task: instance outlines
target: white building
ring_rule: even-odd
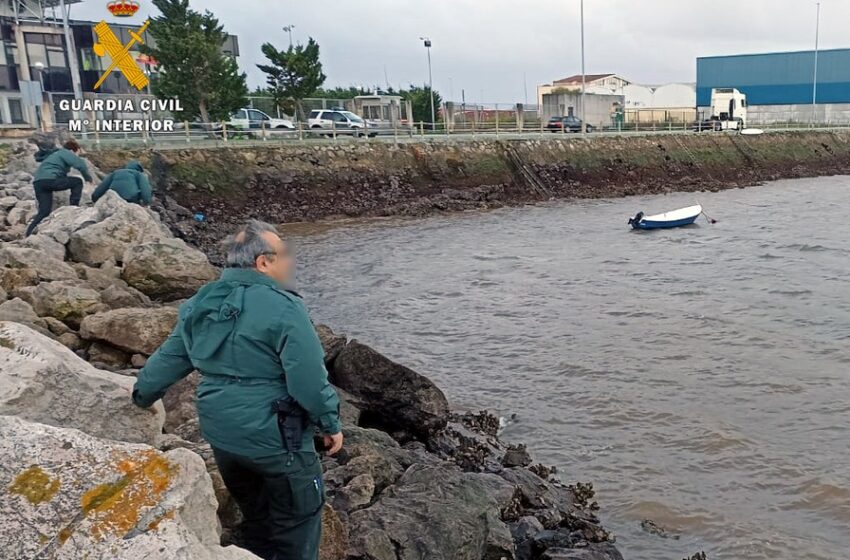
[[[627,80],[613,73],[606,74],[589,74],[585,75],[585,79],[586,91],[598,94],[622,94],[625,86],[631,83]],[[562,93],[580,91],[582,87],[582,75],[579,74],[554,81],[550,84],[537,85],[537,100],[538,106],[543,106],[543,95],[554,93]]]

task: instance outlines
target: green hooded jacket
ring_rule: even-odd
[[[86,163],[73,152],[63,148],[50,153],[45,157],[43,152],[41,156],[43,158],[33,178],[34,181],[43,180],[56,179],[66,177],[69,171],[73,168],[77,169],[81,174],[85,181],[92,182]]]
[[[197,392],[197,405],[202,435],[214,447],[236,454],[254,458],[276,455],[285,451],[275,415],[271,407],[273,401],[290,396],[306,411],[311,424],[327,434],[337,434],[340,430],[338,395],[329,382],[324,363],[324,352],[301,298],[293,292],[284,290],[272,279],[253,269],[225,269],[220,279],[205,286],[192,298],[181,306],[177,325],[171,335],[151,357],[139,374],[133,392],[133,400],[139,406],[148,407],[163,396],[167,388],[197,368],[202,377]],[[306,429],[301,448],[312,450],[313,429]]]
[[[148,179],[144,172],[141,164],[137,161],[130,161],[125,167],[107,175],[91,195],[94,203],[110,189],[114,191],[123,199],[128,202],[144,205],[149,205],[152,197],[152,189]]]

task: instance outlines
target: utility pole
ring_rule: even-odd
[[[436,119],[434,97],[434,92],[432,78],[431,51],[432,43],[429,37],[419,37],[423,42],[427,50],[428,58],[429,85],[430,95],[431,119],[431,128],[433,131],[436,127]]]
[[[814,62],[813,87],[812,114],[811,126],[814,127],[816,120],[817,89],[818,69],[819,39],[820,3],[818,1],[817,6],[816,33],[815,39]]]
[[[290,50],[293,46],[293,43],[292,32],[295,27],[294,23],[289,25],[285,26],[282,28],[284,32],[287,32],[289,36],[289,40]]]
[[[64,0],[60,0],[60,9],[62,13],[64,37],[65,35],[66,50],[68,54],[69,69],[71,73],[71,78],[75,99],[83,99],[82,91],[77,53],[75,43],[69,25],[69,9],[66,5]],[[74,111],[74,118],[78,118],[78,113]]]
[[[581,105],[582,135],[586,135],[586,109],[585,105],[586,83],[585,54],[585,38],[584,15],[584,0],[581,0],[580,5],[581,35],[581,64],[582,80]]]

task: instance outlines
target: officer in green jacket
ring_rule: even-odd
[[[134,160],[127,163],[125,167],[107,175],[94,191],[92,195],[93,202],[97,202],[108,190],[113,190],[125,201],[146,206],[151,203],[152,193],[152,188],[140,162]]]
[[[317,427],[330,454],[335,454],[342,446],[338,396],[328,381],[323,350],[300,296],[284,287],[292,279],[293,261],[287,245],[270,225],[252,219],[228,243],[226,268],[219,279],[201,288],[198,293],[180,307],[178,323],[170,336],[147,362],[139,374],[132,395],[137,406],[148,407],[163,396],[167,388],[197,368],[202,377],[196,394],[201,433],[210,444],[224,481],[245,516],[242,530],[247,548],[264,559],[285,560],[317,560],[324,493],[321,465],[312,440]]]
[[[38,208],[36,214],[25,232],[25,236],[31,235],[36,226],[52,212],[53,204],[53,193],[59,191],[70,190],[70,204],[75,207],[80,205],[83,188],[83,182],[80,178],[66,176],[72,168],[78,170],[86,182],[93,182],[86,164],[78,155],[81,146],[74,140],[68,140],[61,149],[50,152],[41,151],[36,155],[36,159],[40,164],[33,178],[33,184]]]

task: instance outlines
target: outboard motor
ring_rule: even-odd
[[[628,224],[632,226],[633,228],[637,228],[639,223],[641,222],[644,216],[644,212],[640,211],[634,217],[629,219]]]

